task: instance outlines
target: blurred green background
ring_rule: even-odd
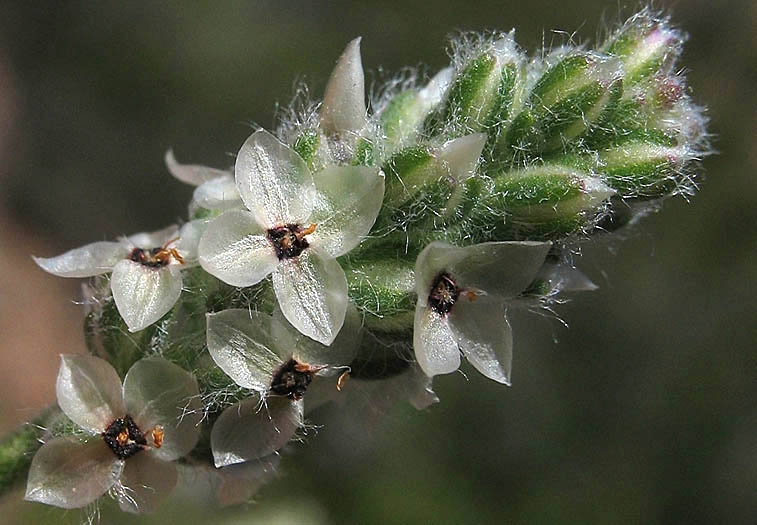
[[[369,426],[333,409],[319,413],[320,430],[283,457],[281,478],[260,490],[253,505],[224,512],[171,507],[148,519],[102,513],[102,523],[173,523],[178,521],[248,523],[754,523],[757,518],[757,351],[756,256],[757,3],[749,1],[682,0],[657,4],[672,10],[673,22],[691,35],[682,60],[697,102],[708,105],[718,155],[705,160],[700,192],[689,201],[674,199],[626,234],[584,245],[578,264],[601,288],[555,308],[569,329],[555,319],[521,314],[512,316],[516,339],[513,388],[502,387],[473,373],[443,376],[434,383],[442,403],[420,413],[399,405]],[[161,227],[185,215],[192,189],[170,178],[163,165],[163,153],[172,146],[181,161],[226,167],[249,132],[251,121],[272,128],[277,104],[287,105],[297,79],[306,79],[314,96],[320,96],[336,59],[348,41],[361,34],[363,59],[370,84],[408,65],[426,64],[430,73],[446,65],[445,39],[453,30],[515,29],[518,42],[531,53],[572,33],[577,41],[592,41],[601,26],[630,14],[636,4],[596,1],[350,2],[22,2],[0,2],[0,431],[13,428],[53,401],[57,354],[83,351],[77,282],[53,278],[35,267],[28,254],[50,256],[89,242]],[[83,515],[21,502],[18,491],[0,502],[5,522],[79,522]]]

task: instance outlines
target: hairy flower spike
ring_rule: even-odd
[[[186,225],[85,246],[50,259],[34,259],[43,270],[64,277],[96,277],[85,289],[87,300],[86,341],[91,353],[107,357],[64,356],[56,389],[60,409],[38,421],[47,431],[22,431],[0,448],[16,467],[0,471],[0,488],[7,487],[32,455],[25,498],[66,508],[81,507],[110,492],[126,512],[150,512],[179,482],[208,491],[222,504],[246,502],[274,473],[279,451],[317,420],[320,405],[336,403],[363,437],[380,416],[405,401],[421,411],[437,401],[431,379],[458,370],[462,356],[485,377],[509,386],[514,337],[506,314],[512,309],[532,310],[560,304],[563,293],[597,288],[573,263],[579,244],[597,235],[612,235],[669,196],[694,191],[697,162],[710,152],[704,110],[693,102],[679,59],[685,37],[664,18],[645,8],[594,49],[572,44],[526,56],[509,33],[463,34],[451,44],[452,63],[423,84],[424,74],[412,67],[371,90],[376,96],[367,104],[359,38],[352,40],[337,61],[321,101],[312,99],[304,83],[273,133],[258,129],[240,147],[233,171],[179,163],[169,150],[164,158],[170,174],[195,188]]]

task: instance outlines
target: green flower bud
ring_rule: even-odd
[[[600,210],[603,202],[616,192],[598,178],[590,176],[585,172],[558,165],[545,165],[505,173],[495,178],[493,195],[490,199],[492,207],[504,209],[510,229],[532,231],[545,235],[570,233],[579,229]]]
[[[615,189],[621,198],[641,198],[646,199],[662,197],[671,193],[689,192],[691,179],[684,168],[688,161],[693,160],[694,156],[681,146],[671,147],[650,142],[632,141],[622,145],[610,148],[599,153],[598,157],[600,178],[611,187]]]
[[[517,87],[521,80],[521,74],[525,57],[518,51],[511,33],[487,44],[483,52],[465,63],[450,87],[442,121],[451,136],[458,136],[477,131],[486,131],[495,136],[502,124],[509,121]]]
[[[445,68],[435,75],[423,89],[412,89],[401,92],[392,99],[381,113],[381,122],[384,138],[386,154],[390,155],[403,148],[417,142],[425,120],[428,116],[440,103],[449,86],[452,76],[452,68]]]
[[[617,57],[622,61],[625,74],[626,82],[631,85],[654,76],[659,73],[666,73],[672,68],[681,51],[682,45],[685,38],[681,33],[668,27],[667,20],[656,19],[647,9],[632,18],[617,32],[608,40],[603,49],[608,55]]]
[[[515,118],[505,139],[504,146],[509,147],[514,154],[521,152],[531,156],[564,148],[566,144],[583,133],[594,123],[604,119],[607,112],[620,100],[622,93],[622,72],[619,61],[583,51],[576,51],[563,56],[542,75],[533,87],[526,104],[526,109]]]

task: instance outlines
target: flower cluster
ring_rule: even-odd
[[[172,176],[195,187],[187,223],[108,242],[97,242],[51,258],[34,258],[41,269],[62,277],[99,277],[86,327],[90,349],[97,356],[63,356],[56,392],[66,425],[49,435],[30,466],[26,499],[67,508],[83,507],[109,492],[127,512],[151,511],[173,488],[183,468],[209,472],[223,502],[249,497],[270,474],[279,450],[308,430],[304,422],[321,404],[353,398],[407,401],[420,410],[439,400],[430,388],[433,377],[460,369],[462,356],[485,377],[509,386],[514,342],[506,311],[515,307],[549,307],[559,293],[596,287],[571,265],[575,245],[593,235],[618,229],[656,200],[693,190],[694,162],[708,151],[701,110],[690,101],[675,65],[683,38],[665,19],[643,10],[594,51],[564,46],[529,61],[510,34],[463,35],[453,46],[453,64],[423,84],[412,74],[387,85],[368,105],[358,39],[351,41],[337,62],[320,104],[298,100],[275,133],[258,128],[244,141],[230,170],[178,163],[170,150],[164,159]]]

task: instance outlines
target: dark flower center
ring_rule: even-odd
[[[169,264],[171,256],[171,251],[161,247],[149,249],[134,248],[129,256],[130,260],[152,268],[158,268],[163,267]]]
[[[437,313],[443,316],[449,313],[460,295],[460,291],[452,278],[449,274],[442,272],[437,276],[433,282],[430,294],[428,298],[428,303],[431,309]]]
[[[110,423],[102,435],[105,442],[108,446],[119,459],[124,460],[133,456],[147,447],[147,441],[143,433],[128,414],[125,417],[117,419]]]
[[[274,247],[279,260],[297,257],[310,245],[305,236],[311,233],[315,230],[315,225],[311,225],[306,229],[297,224],[291,224],[272,228],[267,231],[267,237]]]
[[[274,394],[287,397],[293,400],[300,400],[304,395],[308,386],[312,381],[313,376],[315,372],[309,365],[297,362],[293,357],[287,361],[275,372],[271,383],[270,390]]]

